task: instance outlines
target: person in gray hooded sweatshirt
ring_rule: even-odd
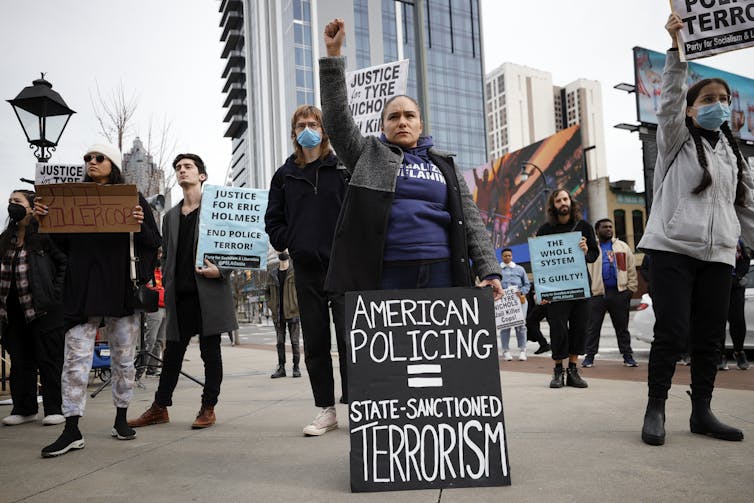
[[[731,89],[722,79],[704,79],[687,89],[688,67],[679,57],[677,35],[684,24],[678,15],[672,13],[665,27],[674,42],[667,54],[663,75],[657,137],[658,154],[654,177],[654,200],[646,230],[639,244],[641,250],[652,255],[652,296],[656,320],[648,370],[648,402],[642,430],[642,440],[649,445],[663,445],[665,438],[665,405],[677,359],[688,334],[691,357],[691,432],[725,440],[743,440],[743,431],[720,422],[711,411],[710,405],[728,310],[733,265],[739,235],[750,245],[754,240],[754,208],[752,175],[729,128]]]

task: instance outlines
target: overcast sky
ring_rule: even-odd
[[[168,118],[179,150],[199,153],[208,165],[211,183],[223,184],[230,157],[230,141],[223,138],[222,69],[218,1],[206,0],[0,0],[0,99],[12,99],[42,72],[76,113],[71,120],[50,162],[78,164],[88,145],[101,140],[90,100],[98,88],[107,95],[122,82],[128,93],[137,96],[138,106],[131,136],[126,143],[129,148],[136,133],[145,141],[150,117],[155,125]],[[487,72],[507,61],[551,72],[555,85],[564,85],[580,77],[602,82],[608,173],[612,179],[642,179],[641,149],[637,134],[614,129],[613,124],[636,121],[634,96],[611,88],[618,82],[633,82],[632,47],[637,45],[662,52],[670,45],[664,26],[669,10],[667,0],[632,0],[628,3],[608,0],[482,0],[485,65]],[[18,177],[33,178],[35,160],[9,104],[1,103],[0,108],[0,196],[4,202],[12,189],[22,187]],[[700,60],[704,64],[754,78],[754,48]],[[0,204],[0,222],[5,222],[7,204]]]

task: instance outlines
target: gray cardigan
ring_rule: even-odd
[[[216,335],[238,329],[235,313],[235,307],[227,271],[221,270],[221,277],[215,279],[207,278],[194,273],[196,281],[202,320],[202,335]],[[163,270],[163,280],[166,317],[166,339],[172,341],[179,341],[180,337],[175,296],[175,278],[176,256],[175,250],[178,243],[178,237],[182,200],[167,212],[163,218],[163,255],[165,259]],[[196,255],[199,232],[199,218],[197,218],[195,237],[193,245],[193,255]]]
[[[658,120],[657,142],[658,152],[654,176],[654,195],[653,204],[645,232],[638,246],[641,250],[656,250],[674,252],[705,261],[734,265],[736,248],[739,235],[749,247],[754,243],[754,199],[751,194],[754,187],[750,169],[744,170],[742,182],[746,189],[745,206],[734,206],[738,171],[736,156],[723,134],[714,148],[703,137],[702,142],[713,184],[698,195],[691,192],[702,179],[702,169],[698,161],[695,145],[686,125],[687,64],[680,61],[678,51],[668,51],[662,78],[662,89],[660,109],[657,114]]]
[[[336,229],[326,286],[326,290],[339,292],[380,288],[384,242],[390,210],[394,196],[397,176],[403,160],[403,151],[397,146],[384,143],[374,136],[363,137],[354,122],[348,107],[345,78],[345,63],[342,57],[320,58],[320,83],[324,125],[339,159],[352,174],[348,191]],[[428,154],[443,172],[448,183],[449,199],[448,208],[451,215],[451,264],[454,269],[454,284],[460,287],[473,285],[469,262],[470,258],[475,276],[483,278],[501,273],[489,236],[482,222],[481,217],[463,178],[456,168],[451,155],[431,148]],[[461,280],[460,268],[465,269],[467,279]]]

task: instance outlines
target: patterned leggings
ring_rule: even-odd
[[[86,323],[75,326],[67,332],[65,338],[64,361],[62,373],[62,411],[64,416],[84,416],[89,375],[91,369],[96,332],[102,317],[90,317]],[[128,407],[132,397],[135,374],[134,362],[135,346],[139,331],[139,314],[122,317],[103,317],[110,346],[111,368],[111,386],[114,405],[118,407]]]

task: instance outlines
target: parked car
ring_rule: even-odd
[[[652,299],[648,293],[642,296],[641,301],[632,318],[629,327],[630,333],[639,340],[649,343],[653,341],[653,329],[655,321],[654,311],[652,307]],[[744,311],[747,329],[744,344],[744,350],[754,350],[754,260],[752,260],[750,269],[746,276],[745,303]],[[732,349],[732,344],[726,328],[726,349]]]

